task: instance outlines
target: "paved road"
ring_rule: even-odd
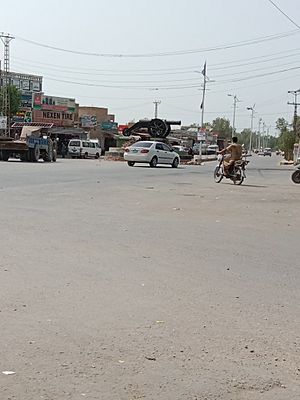
[[[140,166],[129,168],[126,164],[93,160],[60,160],[55,164],[24,164],[17,162],[0,163],[1,223],[2,227],[0,272],[1,288],[0,371],[14,371],[15,375],[0,374],[0,400],[124,399],[173,400],[253,400],[295,400],[300,398],[299,253],[299,187],[290,181],[291,167],[279,167],[278,157],[262,158],[256,156],[251,159],[245,186],[234,186],[227,181],[215,185],[212,178],[213,162],[202,166],[183,166],[175,170],[167,167],[154,169]]]

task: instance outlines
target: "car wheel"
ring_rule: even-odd
[[[179,160],[176,156],[176,159],[175,157],[172,163],[172,168],[177,168],[179,164]]]
[[[4,161],[8,161],[10,156],[9,152],[5,151],[2,151],[2,160]]]
[[[87,159],[88,157],[88,153],[86,153],[88,152],[84,153],[84,159]]]
[[[155,168],[157,165],[158,161],[157,157],[154,156],[151,160],[150,163],[150,167]]]
[[[100,158],[99,157],[99,153],[96,153],[95,158],[96,159]]]
[[[126,162],[128,163],[128,166],[133,167],[135,164],[135,162],[131,161]]]

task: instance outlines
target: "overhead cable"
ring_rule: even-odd
[[[182,50],[165,52],[143,53],[138,54],[138,53],[129,54],[111,53],[91,52],[87,52],[76,50],[68,49],[46,44],[32,40],[27,39],[19,36],[15,36],[16,39],[33,45],[58,51],[80,55],[101,57],[120,58],[143,58],[154,57],[173,56],[177,56],[190,54],[201,53],[223,50],[240,47],[252,45],[275,40],[284,38],[300,33],[296,30],[288,32],[260,37],[254,39],[237,42],[218,46],[199,49]]]
[[[183,74],[193,72],[201,66],[197,65],[173,68],[153,69],[124,69],[120,70],[112,69],[102,69],[83,67],[76,67],[40,62],[17,57],[11,57],[12,61],[23,62],[25,61],[24,65],[45,66],[53,68],[62,69],[75,72],[76,73],[83,73],[79,71],[89,71],[85,74],[89,74],[92,72],[105,72],[103,75],[113,76],[124,75],[146,76],[151,75],[170,75]],[[273,53],[266,54],[259,56],[229,61],[222,61],[222,63],[216,63],[210,64],[210,70],[212,71],[222,69],[226,69],[245,66],[246,65],[264,63],[283,58],[281,57],[277,57],[269,58],[271,57],[297,51],[297,53],[289,54],[285,55],[285,58],[292,57],[300,55],[300,48],[296,48]],[[256,61],[250,62],[253,60],[258,60]],[[143,72],[150,72],[148,73]]]
[[[290,17],[277,5],[276,5],[274,1],[271,0],[267,0],[282,14],[294,25],[299,29],[300,29],[300,26]]]

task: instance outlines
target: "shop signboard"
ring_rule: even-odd
[[[22,82],[21,89],[24,90],[30,90],[30,81],[28,80],[22,80]]]
[[[97,126],[97,120],[96,116],[85,115],[80,117],[80,121],[81,127],[86,128],[91,128]]]
[[[116,122],[104,121],[101,124],[101,129],[106,130],[116,130],[118,128],[118,124]]]
[[[42,76],[26,74],[19,73],[13,72],[9,72],[9,83],[14,86],[18,88],[21,92],[25,91],[36,92],[41,92],[42,90]]]
[[[31,111],[25,110],[20,110],[12,117],[12,121],[15,122],[32,122],[32,115]]]
[[[21,93],[21,108],[32,108],[32,92],[31,92],[26,91]]]
[[[67,112],[63,111],[41,110],[33,110],[33,122],[49,123],[53,123],[56,126],[68,126],[70,127],[74,125],[74,113]]]
[[[75,111],[75,99],[66,98],[50,96],[38,93],[34,93],[33,108],[36,110],[59,111],[64,111],[72,113],[76,112]]]
[[[40,82],[36,81],[32,81],[31,84],[31,88],[33,92],[37,92],[41,91],[41,86]]]
[[[205,141],[206,139],[206,131],[204,130],[199,129],[197,133],[197,140],[200,141]]]
[[[5,116],[0,116],[0,129],[6,129],[7,127],[7,117]]]

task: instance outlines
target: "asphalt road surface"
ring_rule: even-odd
[[[300,398],[300,284],[299,267],[300,187],[291,182],[292,167],[279,167],[279,158],[253,156],[249,165],[247,178],[243,186],[235,186],[227,180],[215,185],[212,175],[214,162],[199,166],[182,166],[177,169],[166,167],[153,169],[142,166],[128,167],[125,163],[94,160],[58,160],[56,164],[9,162],[0,164],[1,227],[0,292],[1,348],[0,367],[0,400],[63,400],[67,399],[128,400],[144,399],[151,400],[295,400]],[[8,375],[4,371],[15,372]]]

